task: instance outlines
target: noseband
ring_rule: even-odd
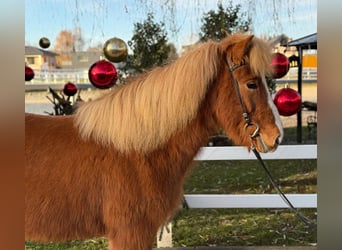
[[[227,58],[227,62],[229,69],[230,70],[234,85],[239,101],[240,105],[242,109],[242,115],[245,121],[245,129],[246,131],[248,127],[252,126],[256,127],[255,128],[254,132],[249,135],[249,136],[251,140],[251,147],[253,150],[254,146],[252,139],[257,139],[264,151],[267,151],[267,147],[261,138],[259,133],[260,129],[259,125],[256,123],[251,121],[251,120],[248,114],[242,98],[238,82],[234,75],[234,71],[240,67],[245,65],[245,63],[243,62],[239,64],[233,65],[232,65],[230,60],[228,56]]]

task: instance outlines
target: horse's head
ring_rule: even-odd
[[[282,139],[283,134],[283,130],[279,114],[271,98],[266,82],[265,77],[271,73],[271,51],[265,42],[252,36],[240,35],[234,35],[224,40],[220,43],[223,52],[222,61],[224,66],[220,67],[217,85],[217,93],[213,101],[215,104],[215,115],[219,124],[235,144],[248,146],[249,148],[254,147],[260,152],[271,152],[275,150]]]

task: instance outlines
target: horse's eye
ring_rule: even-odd
[[[251,89],[256,89],[257,88],[257,84],[254,82],[248,82],[247,85],[248,88]]]

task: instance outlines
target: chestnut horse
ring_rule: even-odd
[[[115,87],[98,99],[84,103],[77,109],[76,114],[68,116],[50,116],[27,114],[25,147],[26,163],[26,177],[25,229],[26,239],[40,242],[63,241],[105,236],[109,239],[109,250],[140,250],[151,249],[159,227],[169,220],[180,206],[182,200],[184,179],[190,164],[200,147],[208,143],[210,136],[222,128],[236,144],[255,148],[260,152],[270,152],[275,150],[282,137],[283,131],[277,110],[274,106],[266,85],[265,76],[270,74],[271,51],[265,42],[251,35],[236,34],[229,36],[220,42],[208,42],[200,45],[168,65],[154,69],[150,72],[134,79],[130,83]]]

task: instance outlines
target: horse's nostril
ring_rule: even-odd
[[[279,145],[281,142],[281,138],[278,136],[275,141],[275,145]]]

